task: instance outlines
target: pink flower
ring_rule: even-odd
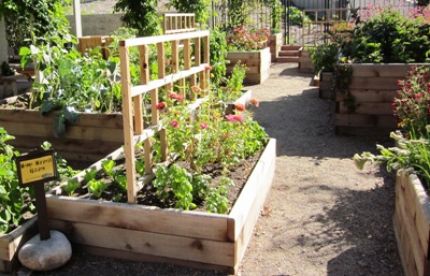
[[[156,106],[157,109],[159,110],[163,110],[166,106],[165,102],[159,102]]]
[[[230,114],[232,115],[227,115],[226,118],[229,122],[238,122],[242,123],[244,121],[244,117],[240,114]]]
[[[235,109],[239,111],[244,111],[245,109],[245,105],[241,103],[236,103],[235,105]]]
[[[415,94],[415,100],[418,101],[422,99],[423,98],[423,94],[422,93],[419,93]]]
[[[206,123],[201,123],[200,125],[201,129],[207,129],[208,128],[208,124]]]
[[[178,101],[182,101],[184,100],[184,96],[174,92],[171,92],[169,95],[170,98]]]
[[[174,128],[178,128],[179,124],[177,120],[172,120],[174,121],[171,121],[170,125]]]

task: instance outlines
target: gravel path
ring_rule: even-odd
[[[392,219],[394,197],[393,178],[375,167],[363,172],[356,171],[351,157],[354,153],[374,149],[375,141],[366,141],[361,138],[335,136],[330,123],[331,103],[318,99],[317,90],[309,86],[310,76],[297,74],[297,69],[285,64],[277,64],[272,67],[271,77],[264,85],[252,87],[256,97],[261,100],[261,104],[255,115],[272,137],[278,139],[278,153],[276,174],[272,190],[258,223],[241,268],[241,275],[402,275],[392,227]],[[223,275],[222,273],[195,270],[169,265],[135,263],[96,257],[78,253],[68,266],[59,271],[44,275]]]

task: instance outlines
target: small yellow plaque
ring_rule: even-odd
[[[29,155],[28,156],[20,157],[17,161],[18,170],[20,179],[21,185],[28,185],[40,182],[52,180],[56,178],[57,174],[55,160],[53,153],[47,152],[44,154],[38,154],[33,156]]]

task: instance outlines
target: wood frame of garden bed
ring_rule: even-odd
[[[416,175],[403,171],[397,171],[395,191],[396,195],[395,200],[395,213],[393,218],[393,222],[398,248],[402,263],[405,275],[412,276],[417,275],[421,276],[430,275],[430,261],[429,257],[430,241],[430,199],[423,185]]]
[[[154,261],[171,262],[183,265],[220,269],[236,272],[252,235],[253,230],[271,186],[274,175],[276,154],[276,140],[271,139],[262,153],[240,194],[228,215],[223,215],[192,211],[182,211],[175,209],[162,209],[155,207],[118,203],[51,195],[47,195],[47,204],[50,226],[67,234],[72,241],[94,254],[140,261]]]
[[[345,96],[336,88],[336,108],[335,121],[336,131],[338,134],[361,135],[377,135],[384,136],[396,128],[397,124],[396,119],[393,115],[392,104],[398,89],[397,81],[401,79],[405,79],[410,69],[415,66],[430,66],[428,63],[398,64],[392,63],[386,64],[359,64],[341,65],[348,66],[352,69],[352,78],[348,89],[353,97],[354,101],[355,110],[350,111],[345,101]]]
[[[246,65],[247,68],[245,80],[244,79],[245,84],[261,84],[269,78],[270,72],[271,61],[271,57],[270,46],[260,50],[250,51],[236,51],[228,52],[227,58],[230,62],[227,66],[228,73],[231,73],[235,65],[240,62],[241,64]]]
[[[36,225],[37,217],[34,217],[8,234],[0,235],[0,272],[7,273],[11,273],[16,263],[16,255],[20,247],[33,236],[36,232]]]

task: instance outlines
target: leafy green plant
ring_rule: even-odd
[[[210,38],[210,63],[212,67],[211,74],[211,80],[214,86],[218,86],[224,81],[227,69],[226,64],[226,60],[228,52],[228,48],[226,36],[226,33],[218,29],[214,29],[211,33]]]
[[[206,210],[213,213],[218,213],[223,214],[227,213],[229,209],[228,192],[230,187],[234,186],[234,182],[230,179],[226,177],[222,177],[217,187],[214,188],[210,188],[205,203]]]
[[[242,63],[237,63],[233,68],[231,75],[227,80],[226,86],[225,86],[227,91],[225,92],[221,95],[219,95],[220,99],[221,99],[228,102],[236,99],[240,97],[243,89],[243,83],[246,76],[246,66],[241,64]]]
[[[78,188],[80,188],[81,185],[80,184],[76,179],[71,179],[69,180],[68,180],[66,185],[62,187],[63,189],[67,194],[67,195],[72,196]]]
[[[244,26],[247,22],[249,14],[250,9],[250,5],[247,1],[237,0],[232,0],[228,1],[228,9],[229,27],[231,28],[235,28],[240,26]]]
[[[195,14],[196,22],[200,23],[202,27],[206,26],[209,18],[209,16],[211,1],[209,0],[170,0],[170,5],[174,7],[178,12],[189,13],[193,13]]]
[[[106,190],[108,186],[109,185],[102,180],[92,179],[87,183],[88,190],[91,195],[96,199],[101,198],[102,195],[105,190]]]
[[[354,160],[358,168],[362,169],[367,162],[373,162],[386,164],[386,166],[389,171],[394,170],[404,169],[417,174],[420,178],[424,180],[427,185],[427,189],[430,189],[430,124],[426,129],[427,133],[420,138],[416,138],[413,133],[409,133],[409,140],[399,131],[391,133],[390,137],[396,142],[396,147],[387,148],[381,145],[376,145],[380,155],[374,155],[368,152],[361,153],[354,156]]]
[[[338,46],[335,44],[323,44],[316,46],[316,48],[312,51],[311,52],[311,58],[313,63],[315,67],[315,71],[316,73],[325,72],[334,72],[334,68],[337,62],[338,58],[337,59],[338,53]]]
[[[271,30],[273,33],[277,33],[281,31],[282,18],[283,12],[283,6],[280,0],[268,0],[268,5],[271,9]]]
[[[248,29],[243,26],[238,26],[231,30],[227,38],[230,51],[249,51],[258,50],[262,49],[266,47],[270,36],[270,31],[267,29],[260,29],[256,30],[252,29]]]
[[[158,14],[157,9],[158,0],[135,1],[137,0],[117,0],[114,8],[115,12],[124,12],[122,19],[128,27],[133,28],[137,30],[140,36],[149,36],[159,34],[161,30],[160,25],[161,20]]]
[[[301,10],[296,7],[292,6],[293,7],[290,7],[288,11],[289,13],[289,17],[290,23],[291,25],[302,26],[310,23],[311,21],[309,17]]]

